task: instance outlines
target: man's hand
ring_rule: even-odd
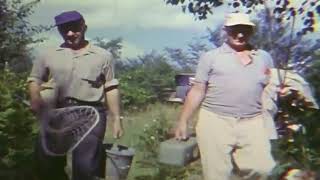
[[[113,137],[117,139],[121,137],[124,133],[122,126],[122,124],[120,120],[120,119],[118,120],[114,120],[113,125]]]
[[[284,85],[282,86],[278,89],[278,91],[280,96],[282,97],[287,96],[291,94],[290,87]]]
[[[178,140],[185,140],[188,138],[187,131],[188,120],[192,117],[192,115],[199,106],[202,101],[204,98],[207,86],[205,83],[193,82],[193,85],[188,93],[182,109],[175,132],[175,138]]]
[[[32,99],[31,97],[30,104],[31,107],[30,107],[33,112],[37,114],[40,113],[40,112],[43,108],[44,107],[44,103],[41,97],[33,97]]]
[[[175,133],[175,139],[180,141],[181,140],[186,140],[188,138],[187,135],[187,122],[185,121],[179,121],[176,128]]]

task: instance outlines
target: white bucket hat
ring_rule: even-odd
[[[231,13],[227,15],[225,19],[224,26],[228,26],[243,25],[255,26],[256,25],[252,22],[251,21],[248,14],[240,13]]]

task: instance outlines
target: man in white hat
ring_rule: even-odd
[[[198,121],[196,127],[197,140],[200,149],[202,166],[205,180],[225,180],[232,179],[234,174],[244,179],[262,179],[266,178],[275,165],[271,152],[269,136],[262,114],[261,96],[268,79],[269,69],[273,67],[273,61],[270,55],[266,52],[262,50],[256,49],[248,43],[249,39],[253,34],[255,25],[250,20],[248,14],[232,13],[227,16],[224,25],[224,29],[227,34],[227,38],[224,44],[217,48],[204,53],[200,58],[195,77],[194,83],[188,94],[178,121],[175,136],[179,140],[187,138],[187,122],[198,107],[200,106]]]

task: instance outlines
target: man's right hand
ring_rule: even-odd
[[[30,106],[32,107],[30,107],[33,112],[37,114],[41,112],[41,110],[44,106],[44,103],[41,97],[37,97],[35,98],[31,98],[30,102]]]
[[[181,140],[186,140],[188,138],[187,135],[187,122],[185,121],[179,121],[176,128],[175,133],[175,139],[180,141]]]

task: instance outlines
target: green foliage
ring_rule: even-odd
[[[285,172],[290,168],[302,169],[307,170],[312,170],[315,172],[320,169],[320,156],[319,149],[320,145],[319,140],[319,127],[314,124],[318,123],[319,111],[313,111],[306,113],[293,108],[289,111],[290,115],[287,123],[292,124],[299,125],[299,130],[295,131],[291,129],[287,129],[287,132],[278,140],[274,142],[275,147],[274,150],[274,155],[279,163],[273,172],[273,176],[278,177]]]
[[[27,107],[13,97],[17,95],[24,97],[26,97],[25,92],[26,92],[25,85],[25,76],[15,74],[7,69],[0,72],[0,120],[0,168],[0,179],[12,180],[29,179],[32,173],[31,167],[32,163],[32,153],[34,136],[36,132],[35,125],[36,120]]]
[[[28,44],[33,43],[40,41],[39,39],[34,39],[33,36],[38,33],[48,28],[41,26],[32,26],[28,21],[28,17],[33,13],[32,9],[40,0],[29,1],[28,3],[23,3],[22,0],[15,0],[9,1],[5,0],[1,0],[0,3],[0,68],[3,69],[5,62],[8,62],[10,67],[15,71],[19,71],[19,72],[28,70],[31,66],[30,53],[29,55],[30,49],[26,47]]]
[[[188,44],[188,50],[184,50],[180,48],[165,48],[165,51],[168,56],[172,66],[176,67],[177,70],[183,73],[189,73],[194,72],[199,59],[202,53],[208,51],[208,47],[206,45],[199,41],[195,41],[195,42]]]
[[[32,26],[28,21],[29,15],[33,13],[32,9],[40,0],[29,1],[28,3],[23,3],[22,0],[14,0],[10,1],[2,0],[0,2],[0,93],[0,150],[0,179],[13,180],[29,180],[33,179],[32,165],[33,163],[33,150],[34,138],[36,131],[36,120],[28,108],[14,97],[19,96],[26,99],[26,86],[25,82],[26,76],[25,71],[29,69],[31,65],[30,50],[26,45],[40,41],[33,38],[34,35],[44,30],[46,27],[38,26]]]
[[[277,146],[274,149],[276,159],[280,162],[274,172],[275,177],[277,177],[288,170],[290,168],[294,168],[307,170],[311,170],[317,172],[320,168],[320,154],[319,150],[320,146],[320,128],[318,123],[320,115],[320,110],[314,110],[306,109],[303,104],[296,101],[296,97],[294,95],[283,98],[280,102],[280,107],[282,111],[277,117],[278,123],[280,123],[286,127],[294,125],[298,128],[295,130],[288,128],[285,129],[286,131],[278,141],[273,143]],[[319,74],[320,62],[318,58],[312,66],[310,71],[305,75],[307,79],[314,88],[315,97],[319,103],[320,84],[319,83],[320,79]]]
[[[142,69],[137,68],[137,69],[132,70],[122,74],[118,76],[120,81],[121,87],[121,96],[122,100],[121,101],[125,108],[129,107],[129,108],[133,109],[137,109],[137,108],[146,104],[154,101],[156,97],[152,95],[152,93],[151,88],[146,88],[148,82],[143,82],[146,74],[145,73]],[[140,86],[144,84],[144,87]]]
[[[129,59],[126,64],[122,64],[121,68],[117,70],[117,76],[120,82],[121,98],[125,109],[136,109],[144,107],[148,104],[153,103],[157,101],[162,101],[167,98],[163,91],[164,88],[174,86],[174,78],[173,78],[176,73],[175,69],[172,68],[165,57],[154,52],[135,59]]]
[[[298,28],[302,27],[300,33],[304,34],[309,31],[309,32],[313,32],[315,28],[315,22],[318,17],[319,20],[320,10],[320,5],[319,1],[315,0],[307,0],[301,1],[297,7],[296,4],[298,3],[292,3],[292,1],[286,0],[267,1],[263,0],[234,0],[230,1],[222,0],[191,0],[187,1],[183,0],[163,0],[168,4],[175,5],[179,5],[182,7],[182,11],[184,12],[192,13],[196,19],[201,20],[207,19],[208,14],[213,14],[214,9],[223,5],[227,3],[228,6],[234,8],[234,11],[245,11],[246,13],[250,13],[261,7],[266,7],[272,4],[272,13],[276,15],[279,22],[296,16],[300,15],[303,25]]]
[[[312,85],[314,92],[314,94],[317,95],[316,97],[318,104],[320,101],[320,75],[319,77],[320,71],[320,51],[319,48],[317,52],[316,50],[314,53],[314,58],[315,60],[311,67],[310,69],[309,67],[309,72],[308,70],[306,74],[306,78],[308,81]]]
[[[113,39],[109,41],[106,41],[101,38],[95,38],[95,44],[105,49],[110,51],[116,59],[115,65],[116,73],[116,77],[120,82],[121,98],[121,102],[124,108],[130,110],[137,110],[157,101],[162,101],[167,98],[167,97],[163,90],[165,88],[172,88],[174,85],[174,75],[176,74],[176,70],[169,64],[169,60],[163,55],[157,54],[156,52],[152,52],[139,57],[126,60],[121,59],[122,38]]]
[[[119,38],[113,39],[107,42],[100,37],[98,37],[94,39],[96,45],[100,46],[100,47],[110,51],[112,54],[114,58],[118,60],[121,56],[122,42],[122,38]]]
[[[181,5],[183,13],[187,12],[192,13],[195,17],[196,19],[203,20],[207,18],[209,14],[213,14],[215,8],[219,7],[227,3],[230,7],[236,8],[242,6],[251,9],[255,9],[257,5],[258,6],[265,3],[264,2],[263,0],[235,0],[231,1],[223,0],[191,0],[187,1],[183,0],[165,0],[166,4],[177,5]]]

